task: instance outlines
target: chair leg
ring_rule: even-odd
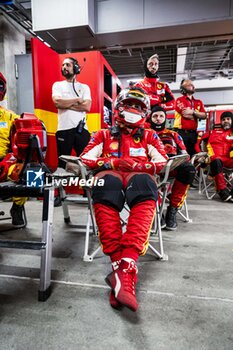
[[[91,219],[92,223],[92,226],[93,234],[97,236],[98,234],[97,230],[97,226],[96,222],[93,208],[92,204],[92,200],[90,191],[88,190],[87,190],[88,206]]]
[[[89,211],[88,216],[86,228],[85,242],[84,249],[84,253],[83,260],[86,262],[92,262],[94,258],[101,249],[100,245],[97,249],[96,248],[92,254],[89,254],[89,247],[90,229],[91,223],[92,223],[94,229],[94,225],[92,219],[91,213]]]
[[[68,206],[65,200],[66,196],[66,193],[63,187],[61,185],[59,188],[59,194],[61,199],[63,214],[64,218],[64,222],[66,223],[70,223],[71,220],[70,219],[69,211]]]
[[[187,206],[187,201],[185,200],[183,204],[182,208],[178,209],[177,213],[183,218],[185,222],[192,222],[192,220],[189,216],[188,205]]]
[[[53,220],[54,198],[54,190],[51,186],[51,188],[45,188],[44,191],[43,212],[42,217],[42,242],[44,243],[44,247],[41,250],[41,256],[40,279],[40,285],[38,295],[38,301],[46,301],[51,293],[51,270],[52,248],[52,230]]]
[[[214,188],[214,193],[210,193],[210,188],[214,186],[214,183],[212,179],[209,183],[207,183],[208,173],[205,175],[203,172],[202,182],[203,180],[203,186],[202,193],[205,193],[207,199],[209,200],[214,199],[212,198],[216,195],[216,191]]]
[[[162,234],[161,225],[161,217],[162,213],[160,213],[160,208],[157,200],[156,205],[156,216],[155,221],[157,226],[157,230],[156,231],[158,235],[158,238],[159,250],[157,249],[150,243],[152,240],[150,240],[149,245],[150,251],[151,249],[156,256],[156,257],[164,261],[168,260],[168,255],[165,254],[164,251]]]

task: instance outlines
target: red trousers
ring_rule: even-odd
[[[217,191],[219,191],[225,189],[227,186],[223,171],[221,171],[221,172],[214,176],[215,186]],[[224,167],[228,168],[233,169],[233,158],[220,158],[222,162],[223,166]]]
[[[147,199],[136,203],[131,207],[126,228],[126,232],[123,233],[118,209],[114,208],[113,206],[101,203],[95,203],[94,208],[96,220],[99,232],[99,236],[103,251],[107,255],[109,255],[112,261],[119,260],[124,257],[132,258],[136,261],[140,255],[145,254],[148,247],[149,238],[151,226],[155,215],[156,203],[154,199]],[[111,172],[111,175],[117,179],[121,179],[123,186],[123,191],[127,193],[127,186],[129,181],[135,173],[125,174]]]

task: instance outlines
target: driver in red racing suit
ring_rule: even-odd
[[[170,203],[167,209],[165,220],[165,224],[161,224],[162,227],[166,227],[167,230],[176,230],[177,226],[176,215],[179,208],[181,208],[187,196],[189,188],[192,183],[195,176],[195,168],[188,160],[177,167],[172,171],[169,174],[170,177],[174,177],[175,179],[171,189],[171,193],[169,197]],[[164,145],[166,153],[170,157],[183,154],[188,154],[182,138],[177,132],[170,130],[165,127],[166,121],[166,111],[162,107],[156,106],[152,108],[152,109],[149,121],[151,128],[156,131]]]
[[[95,214],[99,232],[99,236],[103,251],[107,255],[109,255],[112,263],[113,272],[106,277],[106,281],[110,286],[112,290],[110,294],[110,303],[112,307],[117,308],[124,305],[134,311],[138,308],[135,291],[135,287],[137,280],[137,269],[136,262],[140,255],[145,254],[147,250],[151,226],[154,218],[158,194],[154,175],[162,169],[166,163],[167,157],[162,143],[155,132],[151,130],[144,129],[144,124],[149,111],[149,98],[143,90],[135,88],[122,90],[116,100],[114,114],[116,125],[107,130],[100,130],[94,135],[81,155],[82,162],[92,169],[99,171],[96,176],[104,180],[104,186],[94,186],[92,194]],[[123,235],[120,217],[120,213],[126,201],[130,209],[126,231]]]

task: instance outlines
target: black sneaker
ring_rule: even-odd
[[[220,197],[222,201],[226,202],[231,200],[232,198],[232,196],[230,192],[226,187],[225,189],[218,191],[219,197]]]
[[[12,219],[12,225],[16,227],[17,228],[21,228],[26,226],[25,220],[23,216],[23,214],[24,206],[20,206],[14,203],[13,202],[12,208],[11,206],[10,212]]]
[[[198,189],[198,186],[197,186],[192,183],[191,185],[190,183],[190,189],[194,189],[192,190],[197,189]]]
[[[166,223],[164,214],[162,214],[160,223],[161,225],[161,229],[167,228],[166,227]]]
[[[176,230],[177,228],[177,224],[176,217],[177,211],[178,209],[171,206],[168,206],[165,219],[166,223],[166,229],[169,230]]]

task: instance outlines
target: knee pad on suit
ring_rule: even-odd
[[[195,167],[190,163],[185,163],[183,164],[177,168],[177,174],[176,179],[182,183],[184,184],[191,185],[194,179],[195,175]]]
[[[109,205],[115,208],[119,211],[123,209],[125,198],[123,190],[123,185],[120,179],[112,175],[105,175],[101,178],[104,180],[104,186],[94,186],[93,189],[92,194],[93,202],[94,204],[99,203]]]
[[[143,201],[148,200],[152,200],[150,199],[157,201],[158,197],[158,193],[156,184],[152,177],[150,175],[146,174],[135,174],[129,181],[126,190],[126,201],[130,208],[134,205]]]
[[[215,176],[223,171],[223,164],[221,160],[220,159],[217,159],[213,160],[210,164],[211,173],[214,177]]]

